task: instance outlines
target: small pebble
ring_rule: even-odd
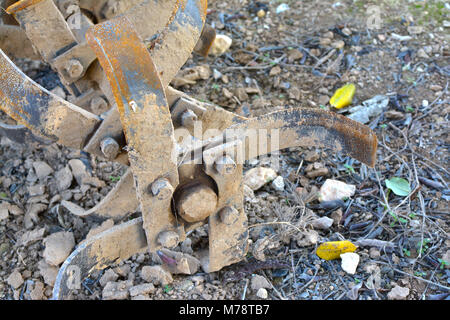
[[[262,288],[261,288],[257,291],[256,295],[260,298],[263,299],[267,299],[268,297],[268,293],[266,289]]]

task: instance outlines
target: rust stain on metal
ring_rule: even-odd
[[[38,136],[43,136],[53,140],[63,145],[79,149],[83,148],[90,134],[100,122],[100,118],[64,100],[49,92],[30,79],[25,75],[8,59],[0,49],[0,107],[10,116],[20,124],[25,126]]]
[[[6,12],[9,14],[14,14],[31,6],[43,1],[44,0],[21,0],[10,6],[6,9]]]
[[[111,21],[99,25],[89,31],[87,38],[89,43],[97,54],[111,84],[128,144],[130,165],[135,179],[138,198],[141,205],[144,223],[150,250],[154,252],[161,247],[158,238],[161,233],[175,228],[175,219],[170,208],[171,198],[157,199],[148,189],[158,179],[163,178],[168,180],[174,188],[178,185],[178,174],[176,163],[173,159],[175,148],[175,140],[173,134],[173,127],[164,89],[160,81],[156,68],[147,51],[145,46],[136,33],[131,29],[127,17],[119,17]],[[184,232],[179,238],[184,238]],[[151,136],[152,143],[148,143]]]

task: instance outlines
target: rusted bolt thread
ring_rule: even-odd
[[[178,245],[179,241],[179,236],[176,232],[172,231],[165,231],[158,235],[158,241],[160,245],[166,248],[173,248]]]
[[[195,122],[198,121],[198,116],[190,109],[187,110],[182,113],[181,118],[181,124],[185,127],[193,127]]]
[[[68,74],[71,78],[77,78],[81,76],[83,74],[84,68],[80,61],[76,59],[72,59],[67,62],[65,69]]]
[[[239,211],[235,208],[231,206],[227,206],[220,210],[219,215],[221,222],[222,222],[227,225],[229,225],[233,224],[238,220],[239,216]]]
[[[120,147],[118,143],[115,139],[109,137],[102,140],[100,145],[103,155],[108,159],[112,160],[116,158],[119,153],[120,149]]]
[[[219,157],[215,162],[215,169],[222,175],[227,175],[232,174],[235,170],[237,166],[235,162],[231,157],[227,156],[222,156],[224,157]]]
[[[159,200],[165,200],[171,197],[174,191],[173,187],[167,179],[162,178],[157,180],[151,184],[151,191],[153,195],[154,196]]]
[[[103,98],[99,96],[97,96],[92,99],[90,103],[91,110],[96,114],[100,114],[106,111],[107,111],[108,106],[108,102]]]

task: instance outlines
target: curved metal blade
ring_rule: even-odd
[[[73,214],[80,217],[84,217],[92,215],[104,219],[111,218],[116,221],[121,220],[129,214],[137,211],[139,207],[139,202],[136,197],[136,191],[132,174],[131,169],[128,169],[113,189],[95,206],[89,210],[85,210],[79,206],[69,201],[62,201],[61,204]]]
[[[13,62],[0,49],[0,108],[21,125],[23,125],[30,129],[35,135],[44,137],[63,145],[81,150],[91,134],[100,122],[100,118],[66,101],[51,93],[39,85],[29,78],[15,66]]]
[[[367,126],[341,115],[331,112],[317,109],[305,108],[296,108],[283,111],[276,112],[243,121],[238,120],[236,124],[232,125],[220,136],[214,139],[206,148],[206,161],[208,161],[208,153],[214,154],[213,149],[229,141],[240,140],[244,141],[242,153],[245,161],[246,160],[275,151],[297,146],[306,147],[317,147],[326,148],[337,152],[341,151],[371,167],[375,165],[376,160],[377,140],[376,134]]]
[[[68,299],[72,290],[81,289],[81,282],[93,271],[103,269],[113,264],[129,258],[134,254],[144,252],[147,248],[147,243],[144,231],[142,227],[142,218],[138,218],[125,223],[121,224],[105,231],[91,238],[80,243],[72,254],[66,260],[60,268],[53,290],[53,300],[61,300]]]
[[[46,139],[38,137],[32,134],[31,131],[24,126],[20,125],[10,125],[0,122],[0,135],[4,135],[9,139],[18,143],[23,144],[27,144],[31,143],[36,142],[44,144],[50,144],[53,142]]]

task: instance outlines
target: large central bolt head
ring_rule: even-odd
[[[197,185],[183,190],[177,202],[177,211],[180,216],[186,221],[192,223],[201,221],[208,217],[216,211],[217,203],[218,199],[216,193],[209,187],[205,185]]]
[[[71,78],[77,78],[81,76],[83,74],[84,68],[80,61],[76,59],[72,59],[68,61],[65,68],[67,73],[68,73]]]

